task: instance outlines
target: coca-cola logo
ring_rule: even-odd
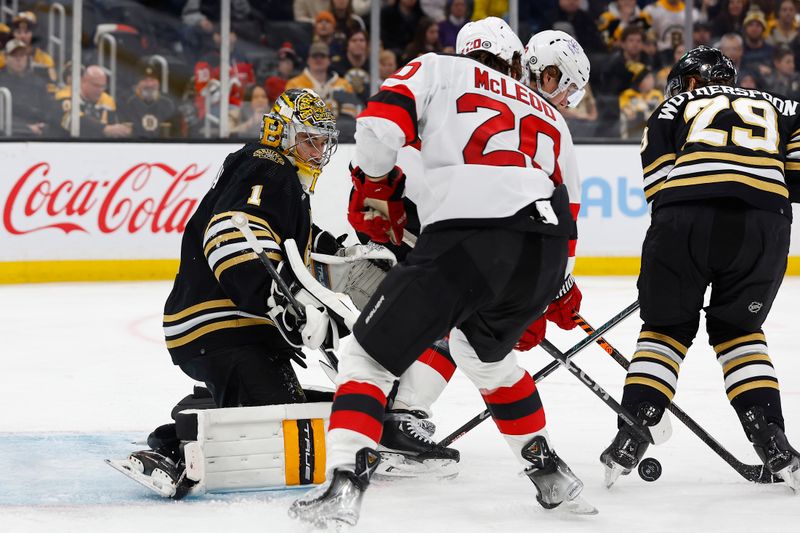
[[[144,230],[154,233],[182,233],[199,200],[186,196],[186,190],[192,182],[204,176],[209,167],[200,168],[193,163],[180,170],[163,163],[139,163],[126,170],[116,179],[92,179],[74,180],[52,175],[51,165],[47,162],[39,162],[29,167],[14,184],[3,206],[3,227],[12,235],[22,235],[49,229],[60,230],[67,234],[75,231],[89,233],[94,229],[106,235],[120,231],[133,234]]]

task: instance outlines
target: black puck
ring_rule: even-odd
[[[662,466],[659,461],[654,458],[651,457],[641,460],[638,466],[638,473],[641,479],[648,482],[653,482],[660,478],[662,471]]]

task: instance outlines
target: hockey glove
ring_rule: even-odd
[[[515,346],[515,349],[519,351],[527,351],[538,345],[545,337],[547,322],[544,315],[542,315],[532,323],[529,326],[523,334]]]
[[[400,168],[395,166],[386,177],[378,180],[370,179],[359,167],[351,168],[352,183],[354,187],[351,194],[348,212],[348,220],[355,230],[367,234],[374,242],[386,242],[390,240],[395,244],[401,244],[404,228],[407,222],[407,218],[402,198],[405,184],[405,176]]]
[[[346,233],[337,237],[327,231],[323,230],[318,232],[313,242],[312,252],[328,255],[332,255],[337,254],[340,250],[344,248],[343,242],[349,237]]]
[[[555,299],[550,304],[545,314],[547,320],[553,322],[562,329],[569,330],[575,327],[576,323],[571,317],[580,310],[582,295],[575,281],[574,277],[570,274],[565,280]]]

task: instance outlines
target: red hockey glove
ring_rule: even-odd
[[[577,325],[571,316],[580,310],[582,295],[575,282],[574,277],[570,274],[566,279],[555,299],[550,304],[545,314],[546,318],[558,325],[561,329],[568,330],[573,328]]]
[[[367,234],[374,242],[386,242],[390,240],[395,244],[401,244],[403,235],[403,230],[407,222],[407,218],[402,198],[405,181],[405,176],[399,167],[394,167],[385,178],[377,181],[369,179],[359,167],[351,169],[352,180],[354,188],[351,194],[348,212],[348,220],[355,230]]]
[[[538,345],[545,337],[547,323],[544,314],[529,325],[515,346],[515,349],[519,351],[527,351]]]

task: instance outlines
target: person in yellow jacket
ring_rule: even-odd
[[[31,67],[34,71],[41,70],[48,80],[48,91],[53,93],[57,90],[56,81],[57,77],[53,58],[41,48],[32,45],[33,39],[33,34],[37,25],[37,19],[34,13],[29,11],[25,11],[17,14],[12,21],[12,37],[21,41],[28,47]],[[5,68],[6,60],[5,53],[0,53],[0,69]]]
[[[285,89],[311,89],[323,99],[334,114],[338,116],[338,111],[334,97],[334,93],[338,91],[353,93],[353,89],[349,82],[330,69],[331,63],[329,46],[321,41],[316,41],[310,47],[306,67],[301,74],[288,80]]]
[[[508,0],[475,0],[473,9],[472,20],[475,21],[483,19],[490,16],[501,18],[508,16],[509,4]]]

